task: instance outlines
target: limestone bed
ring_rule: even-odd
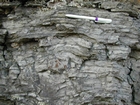
[[[105,8],[107,4],[102,4],[100,8],[86,6],[82,7],[75,3],[75,4],[64,5],[63,2],[59,2],[55,4],[54,8],[43,7],[36,5],[28,5],[23,7],[12,4],[8,5],[1,4],[0,9],[0,75],[0,105],[139,105],[140,103],[140,52],[140,32],[139,19],[131,16],[137,16],[137,13],[131,11],[132,13],[115,9],[112,7]],[[65,17],[66,12],[67,13],[90,16],[97,16],[105,18],[109,18],[114,21],[110,24],[97,24],[92,21],[79,19],[73,19]]]

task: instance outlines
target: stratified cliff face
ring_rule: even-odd
[[[66,1],[68,2],[62,1],[52,1],[39,4],[40,3],[30,3],[31,1],[26,2],[25,6],[19,6],[20,3],[15,1],[4,3],[0,3],[0,105],[139,105],[140,103],[140,23],[138,6],[131,6],[125,3],[113,2],[107,1],[105,2],[95,1],[84,2],[81,0]],[[111,24],[99,24],[92,21],[79,19],[73,19],[65,17],[66,13],[91,16],[96,16],[104,18],[109,18],[113,20]]]

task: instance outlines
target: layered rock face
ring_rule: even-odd
[[[126,10],[120,7],[123,5],[118,2],[110,2],[112,1],[104,2],[84,2],[81,0],[74,0],[72,1],[59,1],[55,2],[51,1],[46,3],[47,7],[43,7],[43,5],[26,3],[26,5],[22,7],[16,5],[20,2],[13,2],[6,4],[1,4],[0,11],[1,18],[0,23],[0,95],[0,105],[139,105],[140,103],[140,36],[140,20],[138,19],[139,13],[138,15],[139,10],[133,9]],[[109,18],[113,20],[111,24],[99,24],[89,20],[67,18],[64,14],[73,14],[91,16],[96,16],[104,18]]]

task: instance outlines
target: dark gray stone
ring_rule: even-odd
[[[131,16],[137,17],[138,15],[137,10],[134,10],[132,5],[122,4],[118,2],[111,2],[115,0],[96,0],[92,1],[74,0],[64,0],[60,2],[59,0],[52,0],[46,3],[43,1],[31,1],[33,0],[25,2],[27,3],[22,7],[16,5],[18,4],[13,2],[0,3],[0,17],[2,13],[8,16],[4,17],[1,17],[0,24],[0,105],[77,105],[100,105],[104,104],[130,105],[140,104],[139,96],[140,98],[140,85],[139,81],[140,77],[140,53],[139,36],[140,32],[138,23],[139,19],[132,18]],[[88,16],[97,16],[103,18],[108,18],[114,20],[109,24],[99,24],[89,20],[81,19],[74,19],[65,17],[65,13],[69,13]]]

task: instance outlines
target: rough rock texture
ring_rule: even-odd
[[[140,103],[140,30],[140,20],[138,19],[139,15],[139,11],[135,6],[136,12],[134,12],[132,8],[127,11],[118,7],[121,3],[117,1],[111,4],[110,1],[106,2],[94,1],[84,2],[83,0],[63,1],[53,1],[53,0],[46,3],[47,7],[44,7],[44,4],[39,4],[27,2],[25,6],[21,7],[19,2],[3,3],[0,4],[0,73],[0,105],[139,105]],[[105,18],[110,18],[114,21],[110,24],[98,24],[88,20],[77,19],[73,19],[65,17],[65,13],[68,13],[91,16],[97,16]],[[110,6],[106,5],[110,4]]]

